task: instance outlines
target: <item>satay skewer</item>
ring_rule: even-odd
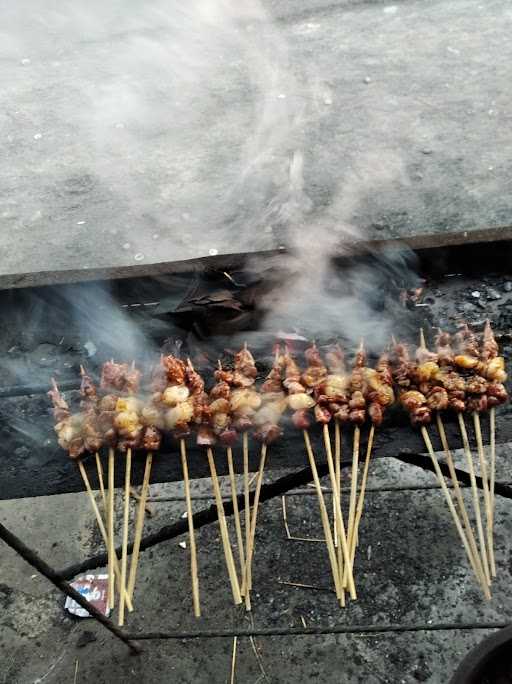
[[[493,548],[494,550],[494,526],[495,504],[495,485],[496,463],[496,453],[495,430],[495,408],[491,407],[489,412],[490,426],[490,450],[491,454],[490,469],[490,494],[491,508],[492,524],[491,533]],[[497,575],[495,566],[493,576]],[[493,554],[493,560],[494,558],[494,552]]]
[[[340,579],[340,570],[337,562],[336,551],[334,546],[330,523],[328,514],[316,465],[315,457],[313,452],[309,435],[308,430],[303,430],[303,435],[307,453],[312,473],[318,500],[325,539],[334,582],[337,600],[341,600],[343,593],[342,583]]]
[[[246,431],[242,434],[243,444],[243,475],[244,495],[245,521],[245,545],[246,558],[250,543],[251,530],[250,532],[251,522],[250,493],[249,474],[249,454],[248,435]],[[247,610],[250,610],[250,602],[249,593],[246,588],[247,571],[245,567],[244,570],[242,585],[242,592],[245,597],[246,595],[246,608],[249,601]]]
[[[103,469],[100,456],[96,450],[95,455],[95,459],[99,486],[105,513],[107,515],[108,507],[106,493],[105,493]]]
[[[451,496],[438,462],[426,427],[422,424],[421,428],[421,432],[428,452],[431,458],[437,478],[440,484],[458,533],[468,557],[471,562],[472,555],[469,543],[458,516]]]
[[[441,415],[437,412],[436,419],[438,431],[444,451],[456,499],[468,540],[471,551],[470,561],[474,572],[480,581],[486,598],[491,599],[482,564],[473,530],[463,498],[459,482],[456,475],[453,459],[448,443]]]
[[[146,510],[146,503],[149,491],[149,483],[152,465],[153,456],[151,452],[146,455],[146,460],[142,487],[138,505],[134,536],[134,542],[128,582],[128,596],[132,599],[134,591],[140,553],[140,549]]]
[[[352,569],[354,564],[356,547],[358,543],[358,532],[364,506],[364,501],[368,476],[369,468],[373,446],[375,430],[375,426],[372,424],[369,432],[365,459],[359,494],[357,502],[354,529],[354,542],[350,550],[351,558],[351,563]]]
[[[479,495],[471,450],[464,420],[463,415],[459,412],[457,416],[469,473],[470,478],[475,516],[481,556],[485,579],[487,584],[490,585],[490,572],[484,532],[483,527],[479,499]]]
[[[336,418],[334,422],[335,427],[334,430],[335,437],[334,442],[334,463],[335,469],[336,489],[339,502],[341,508],[341,433],[338,420]],[[336,548],[338,549],[339,543],[336,526],[334,524],[334,543]],[[333,520],[335,516],[335,510],[334,499],[333,502]],[[340,558],[341,554],[338,550],[338,563],[340,563]]]
[[[480,557],[474,534],[464,502],[456,473],[441,414],[442,401],[438,401],[435,411],[437,428],[445,454],[455,497],[471,551],[470,562],[475,575],[480,580],[485,595],[490,599],[490,595],[483,570],[482,561]],[[439,354],[431,355],[427,348],[423,329],[420,328],[420,343],[419,350],[424,353],[423,362],[435,362],[439,374]],[[435,396],[436,391],[439,398],[443,392],[442,374],[433,377],[429,375],[429,381],[433,386],[433,394],[430,398],[431,405],[436,407]],[[444,396],[449,406],[450,395],[444,391]],[[444,358],[446,362],[446,348]]]
[[[82,461],[78,460],[77,464],[94,512],[100,533],[107,549],[108,549],[108,534],[102,517],[95,499],[85,467]],[[119,585],[119,590],[120,592],[122,587],[121,580],[121,574],[117,558],[114,554],[113,571],[116,579]],[[133,609],[132,603],[127,593],[126,594],[125,599],[127,607],[131,612]]]
[[[115,554],[114,533],[114,509],[115,483],[115,455],[113,447],[109,447],[108,458],[108,548],[108,566],[109,588],[108,593],[110,610],[115,607],[115,598],[114,575],[113,571]]]
[[[243,537],[238,502],[236,481],[234,469],[232,448],[228,446],[226,451],[231,489],[235,527],[236,532],[240,566],[240,584],[242,597],[244,595],[245,587],[245,582],[246,564]]]
[[[491,454],[489,484],[489,493],[491,517],[491,574],[495,576],[496,572],[494,560],[494,522],[496,453],[495,442],[495,407],[506,402],[509,398],[504,383],[507,378],[504,358],[499,355],[499,347],[488,319],[484,326],[483,339],[480,351],[480,371],[487,381],[487,405],[489,409],[490,433],[490,448]]]
[[[340,506],[340,510],[343,511],[342,505],[341,472],[341,455],[342,449],[341,432],[339,422],[335,417],[334,422],[335,427],[334,431],[335,435],[335,448],[334,452],[335,464],[336,489]],[[335,538],[334,540],[337,551],[337,557],[340,573],[344,572],[343,551],[341,541],[337,536],[336,530],[336,526],[334,526],[335,533]],[[333,501],[333,510],[334,508],[334,499]]]
[[[125,591],[127,575],[127,553],[129,529],[130,498],[131,476],[131,469],[132,451],[129,447],[126,452],[125,474],[124,493],[123,526],[121,566],[121,588],[119,606],[118,625],[123,627],[125,614]]]
[[[186,499],[187,518],[189,534],[190,558],[192,592],[194,613],[195,617],[201,617],[198,571],[197,554],[194,529],[192,504],[191,497],[186,448],[185,440],[182,438],[180,441],[180,454],[182,466],[185,497]]]
[[[260,497],[267,451],[267,444],[263,443],[261,447],[260,460],[253,502],[253,506],[251,518],[249,546],[247,550],[246,561],[246,590],[249,594],[252,589],[252,563],[254,551],[255,537],[259,504]],[[250,607],[246,609],[250,611]]]
[[[354,532],[356,509],[358,475],[360,442],[360,429],[358,425],[354,425],[353,449],[351,475],[351,483],[349,509],[347,537],[348,547],[350,551],[354,542]],[[349,568],[345,567],[343,586],[347,586],[349,576],[348,571],[352,571],[352,567]]]
[[[335,509],[335,529],[337,529],[339,545],[341,546],[342,554],[342,563],[340,564],[338,553],[338,564],[342,586],[342,594],[340,598],[343,607],[345,603],[344,589],[343,588],[345,571],[347,574],[347,584],[351,599],[356,600],[357,596],[354,582],[350,557],[350,551],[347,540],[336,478],[336,474],[334,465],[328,425],[324,423],[323,430],[323,434],[329,472],[333,493],[333,497]]]
[[[207,449],[207,456],[210,468],[212,483],[215,497],[221,536],[228,573],[234,602],[236,606],[242,602],[235,564],[234,562],[224,510],[223,502],[219,483],[212,450],[209,446]],[[248,585],[245,589],[248,590]]]
[[[487,547],[490,572],[492,576],[496,576],[496,570],[494,557],[492,529],[493,522],[492,519],[492,510],[490,494],[490,490],[487,466],[484,450],[479,413],[475,411],[473,414],[474,429],[477,443],[477,449],[480,467],[481,477],[483,485],[484,502],[486,513],[486,525]]]

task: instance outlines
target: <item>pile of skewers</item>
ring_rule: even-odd
[[[465,324],[452,338],[448,333],[440,331],[436,340],[436,352],[428,350],[422,332],[419,346],[412,361],[406,345],[394,343],[394,357],[393,376],[398,389],[398,397],[401,404],[409,413],[413,426],[419,427],[462,543],[476,577],[486,598],[490,598],[491,579],[496,575],[494,552],[494,525],[496,453],[495,448],[495,408],[508,401],[508,395],[504,383],[506,379],[504,358],[499,355],[499,350],[488,320],[485,325],[481,346],[472,331]],[[457,418],[471,483],[472,498],[478,543],[462,496],[444,426],[443,415],[448,411],[454,412]],[[436,424],[450,474],[454,497],[450,494],[436,458],[427,427],[435,419]],[[477,447],[477,456],[482,482],[484,517],[481,509],[474,462],[467,431],[465,416],[470,416],[473,424]],[[490,460],[488,465],[482,439],[481,416],[489,410]]]
[[[258,373],[253,356],[246,345],[235,356],[229,369],[219,363],[214,373],[215,384],[207,393],[204,380],[189,361],[163,355],[144,384],[135,364],[107,362],[103,367],[98,390],[83,367],[80,410],[73,414],[54,381],[51,392],[59,444],[77,464],[108,552],[109,606],[114,609],[117,594],[119,624],[124,624],[125,612],[133,610],[133,599],[153,456],[161,447],[162,439],[173,439],[180,453],[187,510],[193,607],[196,617],[201,614],[197,555],[187,461],[187,443],[192,439],[205,450],[210,469],[227,572],[234,602],[251,608],[252,572],[258,511],[268,447],[282,436],[286,414],[302,433],[316,491],[336,597],[345,606],[346,592],[355,600],[354,564],[375,432],[382,423],[385,411],[397,401],[409,412],[412,424],[419,427],[468,559],[486,597],[490,596],[489,585],[496,571],[493,552],[495,459],[495,407],[507,401],[504,364],[488,322],[485,327],[481,349],[474,334],[465,326],[452,337],[440,331],[435,352],[428,351],[423,336],[413,359],[406,345],[395,342],[370,368],[362,342],[348,371],[341,346],[332,344],[323,355],[314,343],[304,353],[306,367],[301,369],[288,346],[277,345],[269,374],[258,389],[255,384]],[[443,422],[445,411],[456,412],[471,480],[476,536],[456,476]],[[136,516],[131,562],[128,570],[128,548],[132,451],[146,451],[146,468]],[[231,488],[238,560],[233,552],[216,469],[214,449],[225,449]],[[332,521],[325,501],[309,430],[314,423],[320,423],[332,492]],[[125,465],[121,558],[116,557],[114,538],[114,474],[121,454]],[[353,431],[350,494],[346,512],[341,503],[342,440],[347,428]],[[451,476],[452,492],[446,487],[426,425],[436,423]],[[482,515],[474,462],[463,416],[471,413],[483,486],[485,521]],[[232,451],[241,442],[243,461],[243,511],[239,510]],[[249,436],[259,442],[260,459],[254,492],[249,491]],[[96,502],[83,459],[88,453],[94,456],[103,513]],[[489,408],[491,460],[487,464],[479,416]],[[359,473],[362,429],[369,423],[363,470]],[[107,484],[99,453],[104,446],[108,451]]]

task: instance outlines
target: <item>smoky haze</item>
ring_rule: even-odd
[[[320,208],[310,196],[305,181],[313,152],[306,149],[312,126],[319,129],[332,98],[345,95],[329,91],[313,53],[307,72],[296,72],[281,28],[259,1],[197,0],[182,2],[53,2],[35,0],[13,3],[4,11],[0,31],[1,57],[18,66],[11,78],[23,78],[23,69],[38,69],[41,86],[52,81],[56,98],[50,104],[32,91],[29,114],[37,130],[54,129],[52,143],[37,160],[37,173],[56,179],[46,202],[58,213],[71,210],[68,201],[62,202],[62,191],[80,196],[83,184],[98,186],[110,214],[99,243],[82,246],[84,267],[96,265],[112,251],[127,253],[134,261],[172,259],[176,250],[186,257],[189,244],[204,255],[271,248],[283,243],[292,253],[278,264],[289,274],[284,286],[270,297],[265,325],[268,330],[320,332],[341,330],[352,343],[365,336],[378,346],[389,338],[390,319],[386,303],[373,304],[370,291],[381,286],[381,271],[364,267],[341,279],[333,269],[331,255],[343,253],[345,244],[364,237],[350,220],[361,199],[396,180],[408,184],[398,152],[386,148],[361,151],[357,159],[338,160],[347,170],[337,188],[331,188],[329,204]],[[87,326],[92,319],[99,330],[112,330],[113,315],[124,334],[119,336],[119,353],[124,356],[148,344],[115,313],[108,296],[97,289],[88,301],[75,302],[77,315]],[[37,209],[28,197],[27,208],[37,234]],[[79,157],[81,168],[75,181],[67,172]],[[75,245],[64,230],[61,238],[71,252]],[[408,268],[400,259],[392,268]],[[23,116],[23,102],[19,103],[18,115]],[[128,224],[117,215],[134,219]]]

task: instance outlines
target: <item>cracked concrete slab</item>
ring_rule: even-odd
[[[343,610],[336,605],[325,547],[321,543],[286,540],[280,499],[267,502],[260,507],[254,564],[253,612],[250,617],[232,605],[217,524],[197,531],[203,618],[192,618],[188,552],[176,539],[141,554],[134,612],[129,618],[129,629],[194,630],[282,626],[292,628],[307,626],[473,623],[482,629],[369,634],[362,631],[346,635],[257,637],[255,645],[268,681],[283,683],[295,681],[411,683],[421,681],[436,684],[447,681],[460,659],[489,632],[484,624],[508,620],[512,550],[507,528],[509,502],[498,497],[496,512],[496,555],[499,572],[493,586],[493,599],[486,602],[474,581],[440,490],[387,491],[386,487],[401,476],[391,464],[375,463],[374,483],[378,490],[369,493],[361,526],[355,573],[359,597]],[[233,641],[228,638],[193,641],[180,640],[145,643],[144,655],[135,658],[92,621],[76,622],[63,612],[63,599],[8,549],[3,549],[0,577],[1,625],[0,656],[7,682],[72,681],[78,661],[77,681],[122,682],[137,678],[144,682],[177,681],[228,681]],[[2,520],[59,567],[102,549],[85,495],[62,495],[0,503]],[[294,534],[315,539],[323,536],[315,494],[287,497],[287,517]],[[147,531],[155,530],[184,514],[181,484],[156,485],[151,494],[176,500],[151,503],[154,516],[147,519]],[[265,681],[248,638],[238,640],[237,681]],[[194,496],[211,497],[209,479],[193,482]],[[498,455],[502,474],[506,475],[510,444]],[[401,477],[413,486],[417,470],[405,465]],[[207,497],[194,500],[196,511],[211,503]],[[274,470],[266,476],[271,479],[283,473]],[[309,584],[311,589],[294,585]]]

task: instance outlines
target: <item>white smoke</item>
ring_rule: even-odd
[[[28,72],[27,88],[33,84],[35,69],[41,80],[41,93],[51,92],[52,103],[32,90],[27,95],[27,116],[44,129],[42,144],[48,139],[36,171],[56,193],[44,198],[57,213],[72,214],[85,184],[96,188],[98,219],[105,224],[99,243],[81,242],[83,266],[101,266],[122,250],[132,257],[155,261],[192,256],[272,248],[280,241],[289,246],[292,257],[282,264],[290,278],[269,302],[268,329],[342,330],[352,342],[364,336],[380,345],[390,332],[387,311],[376,312],[367,300],[368,290],[380,285],[379,274],[367,268],[351,272],[340,285],[330,257],[342,253],[351,241],[364,237],[350,222],[359,202],[397,179],[406,184],[399,154],[382,147],[332,162],[348,169],[337,187],[330,187],[328,202],[320,208],[311,187],[334,182],[328,175],[313,179],[315,145],[334,97],[343,97],[345,93],[334,93],[313,59],[305,72],[297,72],[281,29],[258,0],[178,0],[61,2],[45,0],[21,0],[5,8],[0,34],[2,58],[17,66],[11,86]],[[110,301],[101,295],[96,324],[102,329],[123,329],[121,352],[130,353],[145,340],[127,332],[123,319],[108,327]],[[73,254],[74,234],[62,231],[62,245],[49,247]],[[44,210],[32,196],[23,209],[29,218]]]

